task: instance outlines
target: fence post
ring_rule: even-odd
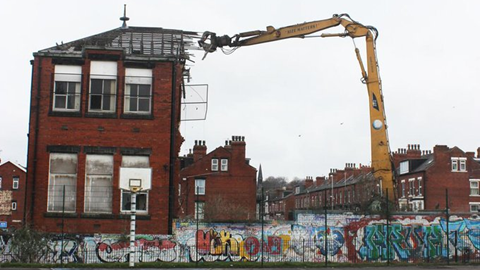
[[[196,260],[195,264],[197,268],[198,266],[198,253],[199,255],[198,246],[198,240],[199,222],[199,186],[196,186],[196,207],[196,226],[195,237],[196,241],[195,244],[196,248],[196,252],[195,256]]]
[[[455,258],[455,262],[458,262],[458,247],[457,249],[458,241],[458,232],[457,230],[455,231],[454,232],[455,237],[454,242],[454,248],[455,248],[454,252]]]
[[[447,264],[451,263],[450,262],[449,257],[450,253],[449,246],[449,204],[448,193],[448,189],[445,189],[446,193],[446,221],[447,239],[446,245],[447,251]]]
[[[62,223],[61,221],[62,231],[61,245],[60,249],[61,265],[63,268],[63,255],[64,237],[64,223],[65,205],[65,185],[63,185],[62,203]]]
[[[328,265],[328,246],[327,242],[328,240],[327,236],[328,230],[327,225],[328,227],[327,220],[327,194],[325,189],[324,204],[324,218],[325,222],[324,224],[325,228],[324,235],[324,241],[325,259],[325,267],[329,266]]]
[[[263,241],[264,237],[264,210],[265,206],[264,199],[264,189],[262,185],[261,192],[261,206],[260,210],[261,216],[261,239],[260,244],[261,242],[261,266],[263,269],[264,259],[264,245]]]
[[[428,237],[427,239],[425,239],[427,250],[427,263],[431,262],[430,261],[430,249],[428,241]]]
[[[303,237],[302,242],[302,251],[303,249],[302,258],[302,262],[305,262],[305,240]]]
[[[386,236],[387,254],[387,267],[390,263],[390,243],[389,238],[390,240],[389,227],[389,196],[388,187],[386,190],[386,229]]]

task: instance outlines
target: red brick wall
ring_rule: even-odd
[[[469,180],[471,173],[480,170],[480,164],[473,161],[471,157],[467,158],[467,172],[451,172],[451,157],[468,157],[463,151],[458,148],[449,148],[445,146],[436,146],[434,149],[434,156],[435,158],[434,165],[427,170],[426,177],[426,200],[425,205],[426,209],[434,209],[438,203],[440,209],[445,209],[446,199],[446,189],[448,190],[449,202],[449,207],[452,212],[469,212],[469,201],[475,201],[480,202],[479,198],[471,197]]]
[[[82,70],[81,117],[51,116],[54,65],[51,58],[36,56],[33,65],[32,100],[30,118],[28,161],[28,207],[32,214],[30,218],[35,227],[44,231],[55,232],[60,231],[61,217],[46,217],[47,207],[47,192],[49,172],[49,153],[46,146],[57,145],[81,146],[78,156],[77,195],[76,213],[74,217],[70,217],[65,220],[65,228],[66,232],[87,233],[121,233],[127,231],[129,222],[120,215],[120,192],[118,184],[118,175],[122,157],[119,151],[121,147],[151,149],[150,164],[153,170],[152,177],[152,189],[149,194],[148,210],[149,220],[138,220],[137,233],[167,233],[168,223],[168,192],[170,140],[171,136],[170,128],[172,92],[172,62],[155,62],[153,70],[153,96],[152,111],[153,119],[122,119],[125,68],[122,59],[117,62],[117,83],[116,118],[112,119],[86,116],[88,101],[89,74],[90,60],[86,58]],[[85,174],[85,159],[84,146],[115,147],[113,185],[113,214],[100,219],[83,217]],[[183,140],[178,130],[179,122],[180,83],[182,78],[182,66],[178,64],[177,69],[176,110],[177,124],[175,157]],[[92,51],[91,53],[114,54],[120,53],[103,51],[99,52]]]
[[[480,202],[480,196],[470,196],[470,184],[469,179],[480,179],[480,163],[473,161],[474,153],[467,153],[456,147],[450,148],[444,145],[436,145],[433,150],[433,160],[430,167],[423,171],[397,176],[397,198],[401,199],[402,189],[401,181],[405,179],[405,190],[406,196],[408,199],[409,184],[408,180],[415,177],[415,189],[418,190],[418,185],[417,178],[422,177],[422,191],[424,198],[424,210],[444,210],[446,205],[446,190],[448,190],[449,206],[451,212],[462,213],[466,213],[470,211],[469,202]],[[402,160],[411,159],[420,159],[420,147],[411,148],[410,145],[408,150],[402,150],[394,154],[397,167]],[[467,158],[466,168],[466,172],[452,172],[451,157],[460,157]]]
[[[0,166],[0,176],[2,179],[1,187],[0,188],[0,192],[11,191],[11,200],[9,201],[1,202],[7,204],[11,207],[13,201],[17,203],[17,210],[12,210],[10,215],[0,215],[0,221],[7,221],[7,228],[18,228],[23,225],[23,221],[25,206],[24,200],[25,200],[26,175],[25,171],[17,166],[10,162],[6,162]],[[18,189],[13,189],[13,178],[18,176],[19,180],[19,184]]]
[[[241,220],[252,220],[256,218],[256,169],[246,163],[245,158],[245,142],[232,143],[229,147],[220,147],[209,153],[181,171],[180,176],[182,188],[182,193],[180,196],[181,205],[179,205],[178,191],[176,202],[177,216],[181,218],[188,216],[193,217],[195,212],[194,206],[197,198],[195,195],[195,179],[201,178],[206,180],[205,191],[205,195],[199,195],[197,200],[206,202],[206,207],[214,200],[220,196],[227,203],[226,208],[241,209],[242,211]],[[228,158],[228,171],[224,172],[221,171],[215,172],[211,170],[211,158],[218,158],[220,167],[220,158]],[[238,213],[232,213],[221,216],[217,221],[238,220]]]

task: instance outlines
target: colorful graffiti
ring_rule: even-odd
[[[384,261],[416,261],[443,260],[447,258],[480,258],[480,219],[454,218],[447,224],[446,220],[440,217],[393,217],[388,223],[379,217],[369,217],[346,215],[328,216],[326,227],[324,216],[318,215],[305,215],[300,217],[296,223],[249,224],[200,224],[197,231],[197,224],[189,222],[183,223],[179,222],[175,223],[174,234],[170,236],[162,235],[137,235],[135,243],[136,250],[135,257],[138,262],[160,262],[235,261],[270,262],[287,261],[324,262],[325,260],[337,262]],[[41,262],[50,263],[70,262],[75,263],[100,263],[127,262],[129,258],[129,244],[126,238],[120,235],[67,235],[62,238],[56,235],[49,238],[47,250],[41,258]],[[0,262],[15,261],[15,257],[10,244],[12,236],[5,234],[0,236]]]

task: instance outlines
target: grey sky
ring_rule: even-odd
[[[479,109],[480,105],[480,57],[477,13],[480,9],[479,1],[227,1],[67,1],[4,1],[0,10],[0,20],[2,27],[0,87],[0,145],[2,162],[10,160],[25,164],[26,157],[31,74],[30,60],[33,52],[64,42],[75,40],[119,27],[124,2],[128,8],[129,25],[168,28],[202,32],[208,30],[222,35],[266,28],[269,24],[276,28],[308,21],[330,18],[334,13],[348,13],[354,19],[364,24],[375,26],[379,31],[377,45],[390,140],[392,151],[410,144],[420,144],[422,149],[431,150],[436,143],[459,147],[465,151],[475,151],[480,145]],[[209,109],[206,121],[182,124],[181,131],[186,140],[182,148],[182,155],[188,152],[196,139],[206,140],[209,151],[223,145],[225,140],[234,135],[246,136],[247,154],[256,168],[261,162],[265,177],[270,175],[292,177],[316,176],[328,174],[330,168],[343,168],[345,163],[370,164],[370,138],[366,87],[360,81],[360,70],[354,52],[354,45],[350,38],[312,38],[289,40],[243,48],[228,56],[219,51],[209,55],[203,62],[200,50],[191,65],[192,83],[209,85]],[[356,43],[363,53],[364,39],[356,39]],[[336,33],[344,30],[337,27],[324,32]]]

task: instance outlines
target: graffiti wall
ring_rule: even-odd
[[[153,262],[240,261],[267,262],[290,261],[321,262],[329,261],[340,262],[418,261],[432,261],[450,259],[466,259],[480,261],[480,219],[454,218],[447,223],[442,217],[411,216],[393,217],[389,222],[379,217],[369,217],[348,215],[328,215],[326,223],[323,215],[299,215],[297,223],[241,224],[198,224],[190,222],[175,222],[174,235],[137,235],[135,244],[136,250],[135,254],[137,262]],[[48,239],[48,247],[41,258],[41,262],[52,263],[69,262],[92,263],[128,262],[129,257],[129,243],[125,236],[117,235],[102,235],[79,235],[53,236]],[[0,262],[15,261],[15,253],[11,248],[11,235],[0,235]]]

